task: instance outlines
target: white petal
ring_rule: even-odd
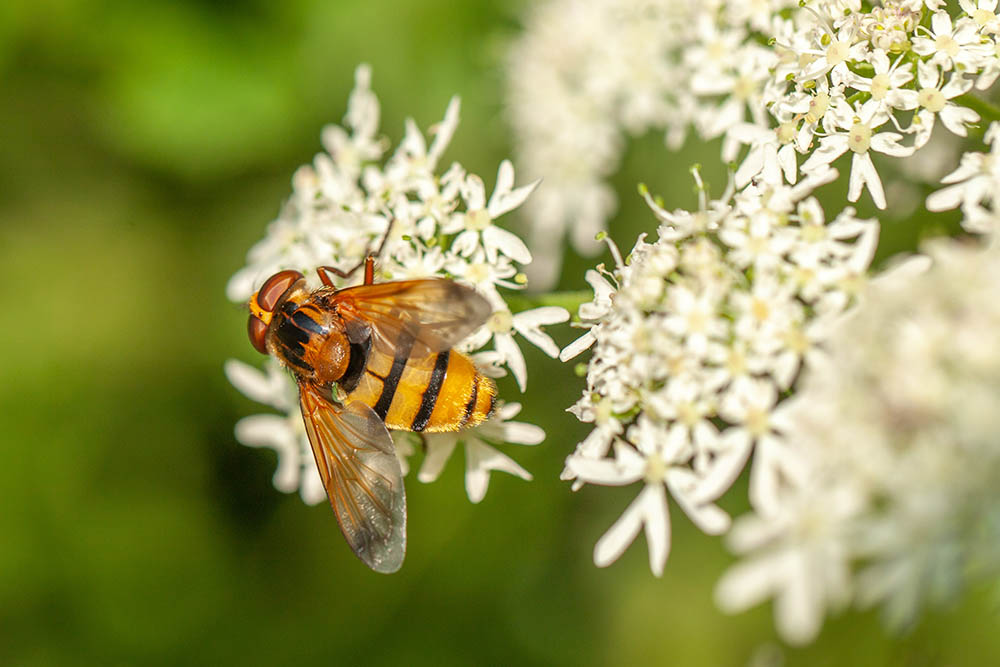
[[[486,204],[485,195],[485,187],[480,177],[474,174],[469,174],[464,182],[462,190],[462,195],[466,202],[467,208],[469,211],[484,209]]]
[[[960,95],[967,93],[972,87],[974,82],[971,78],[966,78],[961,73],[955,72],[946,84],[941,88],[941,92],[946,99],[950,100]]]
[[[546,435],[543,428],[533,424],[527,423],[510,421],[512,422],[504,422],[502,431],[504,441],[512,444],[535,445],[544,441]]]
[[[526,328],[522,330],[519,327],[518,331],[528,340],[552,358],[556,358],[560,352],[559,348],[552,339],[548,335],[536,328]]]
[[[245,267],[236,272],[230,279],[227,284],[226,290],[227,298],[231,301],[239,303],[245,302],[251,297],[255,290],[255,283],[258,279],[261,271],[259,266],[254,265]]]
[[[734,175],[734,181],[737,188],[741,188],[745,185],[764,168],[764,151],[762,146],[758,145],[752,148]]]
[[[234,432],[236,439],[245,445],[256,447],[266,446],[274,448],[284,453],[296,453],[297,437],[290,427],[288,418],[275,415],[268,415],[262,414],[249,416],[241,419],[235,425]]]
[[[506,256],[522,264],[529,264],[532,260],[532,256],[524,242],[516,235],[496,225],[491,225],[482,231],[484,244],[488,257],[492,263],[496,263],[496,249],[500,250]]]
[[[729,429],[733,432],[723,435],[724,448],[716,457],[706,476],[699,486],[696,501],[701,502],[713,501],[719,497],[728,490],[739,476],[744,468],[752,448],[752,442],[748,434],[742,429]]]
[[[445,113],[444,119],[430,130],[435,135],[428,156],[429,167],[433,169],[441,155],[443,154],[456,130],[459,122],[460,100],[459,96],[454,96],[450,101]]]
[[[912,155],[915,150],[912,146],[899,145],[899,141],[903,138],[900,134],[892,132],[881,132],[871,137],[871,150],[889,155],[895,157],[906,157]]]
[[[411,118],[406,118],[404,122],[405,129],[404,136],[399,148],[414,156],[418,156],[422,157],[426,155],[426,143],[422,134],[414,120]]]
[[[938,11],[933,14],[931,20],[933,32],[936,37],[939,37],[943,35],[950,35],[952,31],[952,23],[950,17],[946,11]]]
[[[302,469],[302,477],[299,490],[300,496],[305,503],[309,505],[315,505],[328,500],[327,495],[314,460],[310,460]]]
[[[662,576],[665,564],[669,555],[671,539],[671,535],[667,501],[665,489],[662,484],[649,484],[640,496],[646,496],[644,503],[646,511],[645,530],[648,546],[650,569],[656,577]]]
[[[526,366],[523,355],[511,334],[501,334],[497,333],[494,338],[494,348],[502,355],[515,378],[521,391],[524,392],[526,387]]]
[[[281,409],[288,409],[287,403],[282,394],[281,377],[273,374],[269,375],[250,365],[235,359],[229,359],[224,364],[224,373],[232,385],[242,393],[252,400]]]
[[[812,154],[801,166],[801,170],[805,173],[824,170],[838,157],[848,150],[847,138],[840,135],[825,138],[820,141],[820,145]]]
[[[514,317],[515,327],[526,324],[531,326],[555,324],[567,321],[570,317],[569,312],[564,308],[557,306],[543,306],[519,312]]]
[[[810,572],[802,554],[794,553],[785,562],[786,570],[784,577],[792,582],[786,585],[775,601],[775,621],[781,635],[789,643],[801,645],[810,642],[818,633],[823,619],[823,608],[820,600],[815,599],[819,592],[819,583],[814,581],[815,574]]]
[[[972,110],[967,108],[949,104],[938,114],[944,126],[956,135],[963,137],[967,135],[966,125],[975,123],[980,120],[979,114]]]
[[[539,180],[512,190],[514,179],[513,167],[508,160],[504,160],[499,167],[497,185],[487,206],[487,210],[492,218],[496,218],[520,206],[531,194],[540,182]]]
[[[479,245],[479,234],[471,230],[464,230],[453,240],[451,251],[463,257],[467,257],[473,254]]]
[[[946,187],[931,194],[927,198],[926,203],[926,207],[929,211],[938,212],[956,208],[962,203],[965,190],[965,184],[959,184]]]
[[[782,171],[787,182],[793,185],[796,183],[798,177],[797,160],[797,155],[793,144],[788,144],[779,149],[777,155],[778,163]]]
[[[859,198],[863,187],[867,185],[869,192],[876,207],[884,210],[886,206],[884,191],[880,179],[868,152],[861,154],[855,153],[852,160],[852,166],[849,184],[848,201],[856,202]]]
[[[596,338],[592,331],[589,331],[565,347],[559,354],[559,360],[565,362],[577,356],[592,346],[596,340]]]
[[[722,534],[729,528],[731,521],[729,515],[713,504],[709,503],[698,503],[693,500],[698,495],[697,490],[698,480],[692,472],[679,469],[673,469],[668,472],[666,481],[673,497],[696,526],[707,534],[714,535]]]
[[[451,434],[437,435],[432,434],[424,436],[427,444],[427,452],[417,476],[420,482],[427,483],[435,481],[440,475],[447,461],[454,450],[456,443],[455,437]]]
[[[733,566],[725,572],[716,585],[714,596],[717,606],[727,613],[739,613],[762,602],[770,596],[775,589],[781,568],[781,558],[774,555],[770,555],[741,562]]]
[[[598,540],[594,550],[594,563],[599,567],[606,567],[615,561],[634,540],[648,518],[653,520],[647,527],[647,538],[649,542],[650,566],[656,576],[661,576],[670,546],[670,527],[667,513],[665,493],[662,484],[653,484],[646,487],[605,534]]]
[[[497,175],[497,180],[493,196],[502,195],[510,192],[513,187],[514,181],[514,169],[510,160],[505,159],[499,164]]]
[[[480,502],[485,496],[489,481],[489,472],[495,470],[507,472],[528,481],[532,479],[531,475],[513,460],[491,447],[475,440],[469,440],[466,444],[466,474],[465,478],[467,494],[471,502],[476,503]]]
[[[593,459],[585,456],[571,455],[566,460],[566,470],[581,480],[590,483],[608,486],[619,486],[633,483],[639,479],[641,475],[631,472],[626,472],[618,462],[610,459]]]

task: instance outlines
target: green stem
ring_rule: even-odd
[[[968,93],[957,97],[954,101],[959,104],[977,112],[981,117],[984,125],[988,125],[991,121],[1000,121],[1000,107],[997,106],[973,94]]]
[[[871,93],[867,91],[858,91],[848,98],[847,100],[849,104],[853,105],[858,102],[862,102],[866,101],[870,99]]]
[[[593,293],[587,289],[577,291],[555,292],[535,294],[526,294],[522,293],[505,295],[505,299],[514,313],[545,306],[556,306],[564,308],[569,311],[571,315],[575,315],[579,306],[593,299]]]

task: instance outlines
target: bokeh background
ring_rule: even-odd
[[[636,490],[590,487],[575,494],[558,477],[563,459],[586,432],[565,410],[582,388],[571,368],[531,351],[523,419],[544,425],[550,437],[536,448],[512,447],[510,453],[536,476],[531,483],[496,473],[484,502],[472,506],[465,497],[460,453],[434,485],[408,480],[409,552],[404,569],[391,577],[371,573],[349,552],[327,506],[309,507],[271,487],[275,455],[238,445],[231,429],[239,418],[261,410],[225,382],[221,364],[228,357],[257,361],[245,337],[245,311],[225,300],[224,285],[289,193],[291,172],[318,151],[320,127],[342,118],[356,63],[371,62],[387,135],[398,141],[406,115],[425,127],[439,119],[452,93],[463,96],[462,123],[446,157],[484,176],[490,189],[499,162],[513,151],[503,113],[502,58],[528,3],[367,0],[216,1],[9,0],[0,4],[0,537],[0,665],[190,664],[557,665],[659,664],[694,665],[984,665],[999,652],[996,591],[986,586],[970,591],[956,607],[931,613],[901,638],[885,635],[875,611],[831,618],[815,645],[785,648],[774,634],[770,606],[731,618],[715,610],[711,589],[731,558],[720,541],[701,535],[675,507],[673,552],[662,579],[651,576],[642,537],[613,567],[597,570],[591,560],[593,544],[633,498]],[[658,136],[632,141],[616,183],[623,205],[611,233],[624,248],[655,225],[634,190],[644,180],[673,207],[696,205],[687,166],[700,161],[718,193],[726,182],[716,146],[689,141],[679,157],[666,155]],[[891,192],[880,258],[913,248],[921,236],[955,231],[954,217],[931,229],[913,213],[925,193],[913,187]],[[598,261],[569,255],[561,287],[583,289],[583,270]],[[723,505],[735,514],[746,510],[744,482]],[[576,337],[569,328],[552,328],[560,345]],[[502,381],[503,396],[518,400],[516,385]],[[844,201],[835,186],[827,189],[828,202]]]

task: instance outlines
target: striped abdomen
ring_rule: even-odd
[[[425,357],[410,357],[412,340],[399,340],[393,358],[374,350],[370,346],[352,345],[351,362],[339,384],[347,393],[346,401],[357,400],[370,406],[390,429],[433,432],[452,431],[482,423],[492,413],[497,389],[492,380],[482,375],[467,356],[453,350],[447,350]],[[356,360],[363,355],[366,361],[362,368]],[[356,374],[352,374],[350,366],[356,367]]]

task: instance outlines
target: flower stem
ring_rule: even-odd
[[[553,292],[537,294],[516,294],[506,295],[506,299],[511,309],[515,313],[534,308],[546,306],[556,306],[564,308],[574,315],[580,305],[593,300],[593,293],[587,289],[577,291]]]
[[[981,117],[984,124],[988,124],[993,121],[1000,121],[1000,107],[990,103],[975,95],[967,93],[955,98],[956,102],[978,113]]]

